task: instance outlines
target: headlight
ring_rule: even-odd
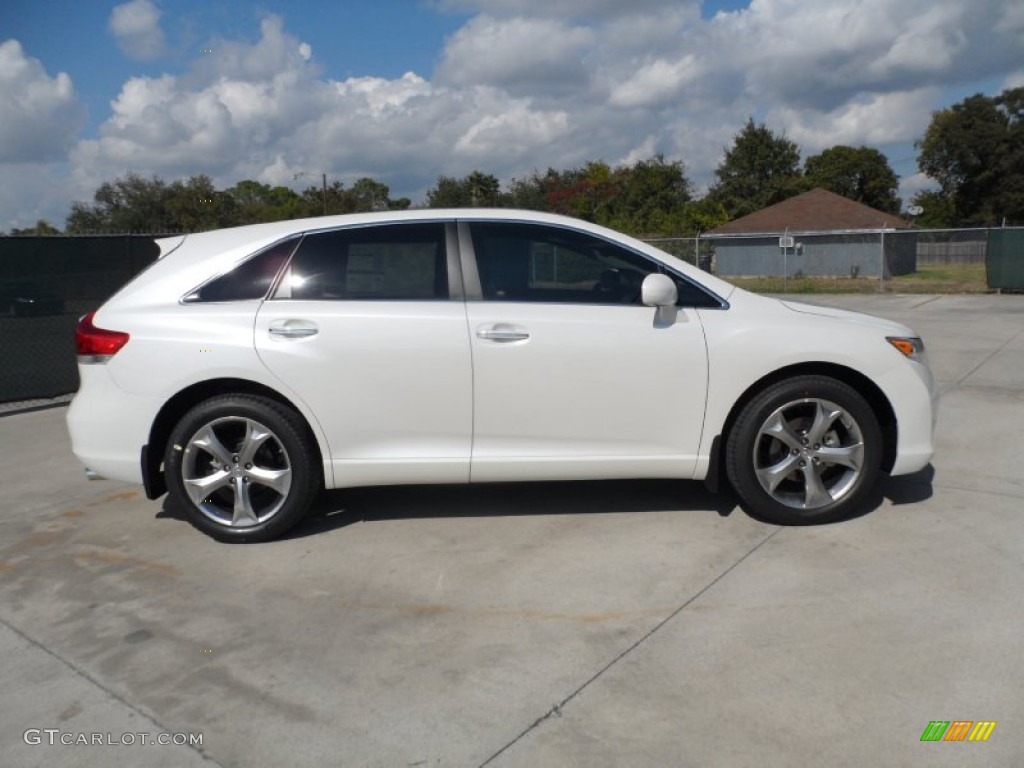
[[[918,337],[886,337],[886,340],[896,349],[906,357],[917,362],[924,362],[925,349],[922,339]]]

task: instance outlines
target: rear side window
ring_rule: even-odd
[[[395,224],[338,230],[305,235],[275,297],[301,300],[428,300],[449,298],[444,223],[424,224]]]
[[[260,299],[265,297],[294,249],[300,238],[294,237],[275,244],[245,261],[229,272],[209,282],[186,297],[185,302],[221,302]]]

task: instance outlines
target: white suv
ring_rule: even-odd
[[[424,210],[276,222],[160,240],[161,258],[78,325],[77,343],[81,385],[67,416],[74,450],[91,475],[143,483],[151,500],[165,492],[198,528],[223,541],[258,541],[278,536],[298,522],[322,488],[400,484],[657,477],[717,481],[721,469],[753,515],[782,525],[831,521],[855,514],[883,471],[897,476],[924,468],[931,456],[935,393],[920,339],[902,325],[852,313],[749,294],[632,238],[575,219],[511,210]]]

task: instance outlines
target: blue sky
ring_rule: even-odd
[[[827,0],[718,0],[438,0],[318,1],[138,0],[123,3],[88,0],[7,0],[0,5],[0,170],[8,182],[0,192],[0,229],[30,225],[41,216],[60,226],[72,200],[88,200],[98,184],[131,171],[171,179],[205,172],[225,187],[244,177],[292,185],[297,171],[322,172],[348,183],[365,174],[391,184],[393,194],[419,199],[438,176],[479,169],[507,180],[550,166],[562,168],[592,159],[627,163],[659,152],[684,162],[698,190],[705,187],[731,138],[750,115],[798,142],[805,157],[835,144],[869,145],[887,152],[907,195],[929,183],[917,174],[914,147],[932,112],[975,92],[997,93],[1007,86],[1024,84],[1024,4],[1008,0]]]
[[[29,54],[42,60],[50,72],[64,71],[73,75],[78,93],[89,106],[89,133],[93,133],[109,113],[108,102],[117,97],[123,83],[131,76],[158,76],[165,72],[184,72],[202,51],[215,48],[218,39],[240,39],[254,42],[259,38],[260,20],[271,13],[283,17],[290,31],[312,45],[326,74],[338,78],[371,74],[391,78],[410,70],[426,74],[432,73],[445,38],[457,30],[469,16],[464,13],[438,11],[423,3],[386,0],[292,2],[273,0],[256,3],[221,0],[178,0],[161,3],[168,53],[154,61],[140,61],[124,55],[107,27],[111,11],[119,3],[90,0],[8,0],[0,6],[0,39],[17,38]],[[59,18],[61,31],[54,35],[54,24]]]
[[[73,74],[77,91],[90,110],[85,135],[93,135],[109,113],[108,105],[129,77],[185,71],[201,51],[214,50],[218,38],[258,40],[260,20],[271,13],[282,17],[292,32],[311,45],[325,74],[340,79],[368,74],[393,79],[411,70],[428,77],[437,65],[445,40],[473,16],[462,9],[409,0],[323,0],[243,2],[239,0],[177,0],[158,4],[166,19],[168,55],[154,61],[135,61],[120,51],[108,28],[111,9],[119,3],[90,0],[8,0],[0,5],[0,39],[17,38],[30,55],[40,59],[50,72],[63,71]],[[719,11],[745,8],[750,0],[718,0],[702,3],[701,13],[709,18]],[[54,35],[54,24],[59,20],[61,31]]]

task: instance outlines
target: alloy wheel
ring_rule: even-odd
[[[248,417],[230,416],[215,419],[200,427],[189,440],[185,448],[181,471],[185,490],[193,505],[213,522],[233,528],[246,528],[262,524],[273,517],[287,500],[292,481],[292,466],[287,452],[278,436],[262,423]]]
[[[804,510],[818,509],[839,501],[851,491],[863,471],[865,452],[864,440],[860,426],[848,411],[830,400],[819,398],[803,398],[791,401],[775,409],[760,426],[753,447],[754,470],[761,487],[776,501],[788,507]]]

